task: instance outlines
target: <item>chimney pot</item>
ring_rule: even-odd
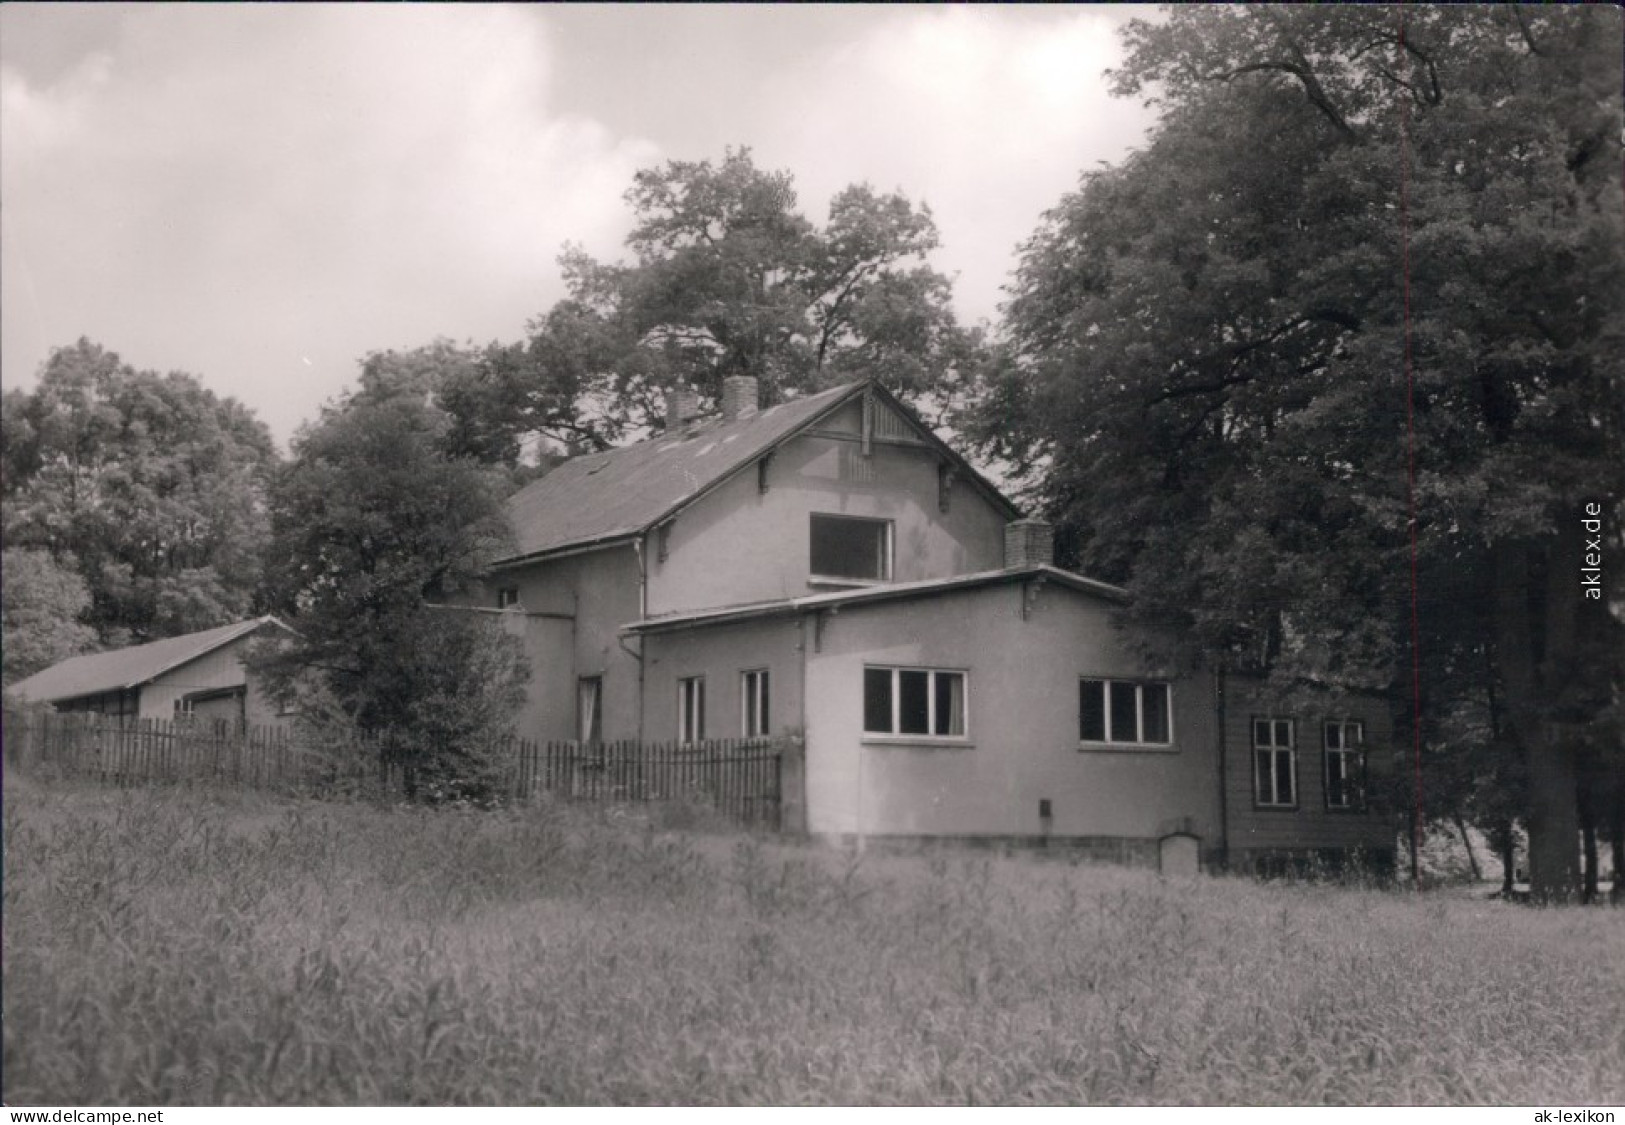
[[[723,381],[722,416],[724,422],[731,422],[752,416],[759,411],[759,389],[758,380],[753,376],[730,376]]]
[[[1034,518],[1023,518],[1008,523],[1005,528],[1005,567],[1011,569],[1053,565],[1053,526],[1046,521]]]

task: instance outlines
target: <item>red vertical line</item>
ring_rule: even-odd
[[[1413,731],[1414,813],[1411,828],[1413,888],[1420,890],[1419,853],[1423,818],[1420,639],[1418,577],[1418,522],[1415,487],[1414,374],[1412,352],[1411,273],[1409,242],[1408,202],[1409,170],[1409,105],[1400,91],[1400,205],[1403,288],[1403,358],[1407,390],[1407,453],[1410,550],[1412,671],[1413,685]],[[1406,46],[1404,7],[1397,5],[1399,65],[1404,65]]]

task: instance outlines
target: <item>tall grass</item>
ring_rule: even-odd
[[[1625,1098],[1625,918],[1613,910],[1540,911],[1480,901],[1226,880],[1166,882],[1141,872],[1020,859],[854,856],[767,840],[664,830],[658,825],[557,809],[498,814],[287,804],[155,790],[124,793],[18,784],[11,776],[5,801],[4,1098],[8,1103],[327,1104],[426,1103],[1615,1103]]]

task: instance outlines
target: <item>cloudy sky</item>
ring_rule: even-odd
[[[1086,168],[1117,160],[1140,141],[1151,116],[1137,104],[1109,99],[1100,72],[1117,61],[1116,28],[1134,12],[1104,7],[213,5],[2,5],[0,14],[0,375],[6,386],[29,386],[51,349],[87,335],[138,367],[188,371],[252,406],[282,441],[353,380],[361,355],[434,340],[514,340],[563,293],[555,258],[567,240],[614,258],[631,221],[622,196],[635,170],[671,159],[719,159],[727,145],[751,145],[759,166],[791,170],[806,214],[821,222],[832,193],[859,180],[929,203],[943,235],[935,265],[957,276],[956,299],[964,320],[993,319],[1018,244]]]

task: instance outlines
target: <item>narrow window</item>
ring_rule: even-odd
[[[892,673],[890,669],[878,668],[866,668],[864,675],[864,731],[870,733],[891,733],[893,729]]]
[[[1292,720],[1283,719],[1254,719],[1253,726],[1255,777],[1255,801],[1261,807],[1291,808],[1296,806],[1295,757]]]
[[[891,521],[816,514],[810,517],[810,574],[816,578],[862,581],[888,581],[891,575]]]
[[[588,744],[596,744],[602,740],[602,677],[578,678],[576,737],[578,741]]]
[[[1333,810],[1356,811],[1363,808],[1365,766],[1363,724],[1356,721],[1335,721],[1324,724],[1326,793],[1327,808]]]
[[[699,741],[705,739],[705,680],[703,676],[679,679],[678,684],[678,739],[683,742]]]
[[[765,669],[745,671],[741,675],[742,735],[747,738],[766,737],[771,728],[769,705],[769,672]]]

